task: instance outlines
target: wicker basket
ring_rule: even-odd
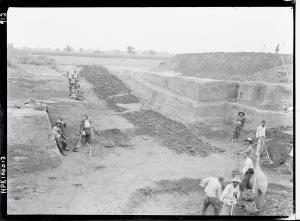
[[[256,198],[255,197],[252,191],[250,190],[243,192],[243,199],[247,201],[252,201]]]
[[[254,215],[258,214],[259,212],[259,211],[256,207],[256,205],[254,201],[253,201],[249,203],[246,203],[245,205],[245,209],[249,214]]]

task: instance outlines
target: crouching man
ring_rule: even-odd
[[[239,177],[237,176],[236,176],[232,179],[232,183],[228,184],[225,188],[222,194],[220,199],[223,203],[220,215],[226,215],[224,216],[232,215],[234,207],[237,203],[237,199],[239,198],[240,194],[239,188],[238,187],[240,183],[241,182]]]
[[[70,151],[69,150],[67,147],[67,144],[62,136],[62,132],[60,128],[61,126],[61,122],[57,121],[54,126],[52,130],[59,149],[62,155],[66,155],[64,154],[64,150]]]
[[[212,205],[214,209],[214,214],[212,215],[218,215],[220,211],[221,205],[220,199],[222,192],[222,186],[224,181],[223,177],[216,178],[212,177],[208,177],[204,179],[203,179],[200,184],[201,187],[205,188],[204,190],[206,194],[206,198],[204,200],[202,210],[202,215],[205,215],[207,209],[209,205]]]

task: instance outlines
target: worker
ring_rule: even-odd
[[[232,182],[225,187],[224,191],[223,191],[220,199],[223,203],[220,215],[232,215],[232,210],[233,212],[234,207],[237,203],[237,199],[238,199],[240,195],[239,187],[240,181],[241,183],[239,176],[235,176],[232,180]]]
[[[256,193],[257,191],[257,195],[255,199],[255,203],[258,210],[261,210],[262,206],[262,199],[263,197],[266,193],[268,185],[268,181],[267,177],[259,166],[257,166],[254,170],[254,177],[253,175],[250,179],[250,185],[253,186],[254,186],[254,181],[256,176],[256,183],[254,192]]]
[[[69,80],[69,84],[70,84],[72,79],[72,75],[68,70],[67,72],[67,76]]]
[[[241,183],[239,184],[239,188],[241,193],[245,191],[246,190],[252,189],[253,187],[253,183],[250,182],[250,181],[254,174],[254,170],[253,168],[249,168],[246,172],[242,179]]]
[[[263,120],[261,125],[257,127],[256,136],[257,142],[256,155],[260,154],[262,150],[261,149],[262,143],[264,143],[265,138],[266,128],[265,123],[267,123]]]
[[[90,144],[91,140],[91,135],[93,127],[93,126],[90,120],[89,121],[88,115],[85,115],[85,117],[82,121],[80,128],[80,132],[85,138],[85,143],[86,145]]]
[[[58,121],[56,121],[54,126],[52,130],[59,149],[62,154],[65,155],[63,150],[70,151],[67,146],[67,144],[65,140],[63,139],[61,129],[60,131],[61,123]]]
[[[62,114],[59,118],[59,119],[60,120],[56,121],[60,123],[60,129],[63,135],[65,136],[65,132],[66,124],[63,119],[63,118]]]
[[[245,113],[243,112],[239,112],[238,115],[237,122],[236,120],[236,125],[233,136],[232,141],[236,141],[239,136],[240,132],[242,129],[245,123]]]
[[[204,200],[202,210],[202,215],[205,215],[206,210],[209,205],[212,205],[214,209],[214,215],[218,215],[220,211],[221,205],[220,199],[222,192],[222,185],[224,182],[224,181],[223,177],[216,178],[212,177],[207,177],[201,181],[200,186],[203,188],[205,188],[204,191],[206,193],[206,197]]]
[[[77,80],[79,80],[79,78],[77,77],[79,77],[77,72],[76,69],[75,69],[72,77]]]
[[[244,154],[243,152],[243,156],[245,157],[244,165],[242,171],[243,175],[244,174],[248,171],[249,168],[253,168],[253,164],[252,159],[248,156],[250,156],[250,153],[249,152],[245,152]]]

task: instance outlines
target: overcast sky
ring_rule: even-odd
[[[8,8],[8,42],[13,43],[15,47],[63,48],[68,44],[76,49],[83,48],[91,48],[103,50],[111,50],[115,49],[126,50],[127,45],[131,45],[138,50],[147,50],[151,49],[173,53],[229,52],[245,51],[250,52],[262,52],[265,44],[265,52],[274,52],[276,45],[280,42],[280,53],[293,53],[293,15],[292,8],[276,8],[271,8],[46,8]]]

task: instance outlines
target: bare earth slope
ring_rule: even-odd
[[[283,71],[282,62],[280,55],[268,53],[250,53],[246,52],[232,53],[224,53],[220,52],[218,53],[209,53],[187,54],[179,54],[166,60],[165,64],[160,66],[157,70],[171,70],[182,73],[186,76],[192,76],[202,78],[230,80],[261,80],[269,82],[284,82],[286,81],[282,72],[276,72],[280,70]],[[292,55],[286,54],[282,55],[289,77],[292,77],[292,69],[293,59]]]

